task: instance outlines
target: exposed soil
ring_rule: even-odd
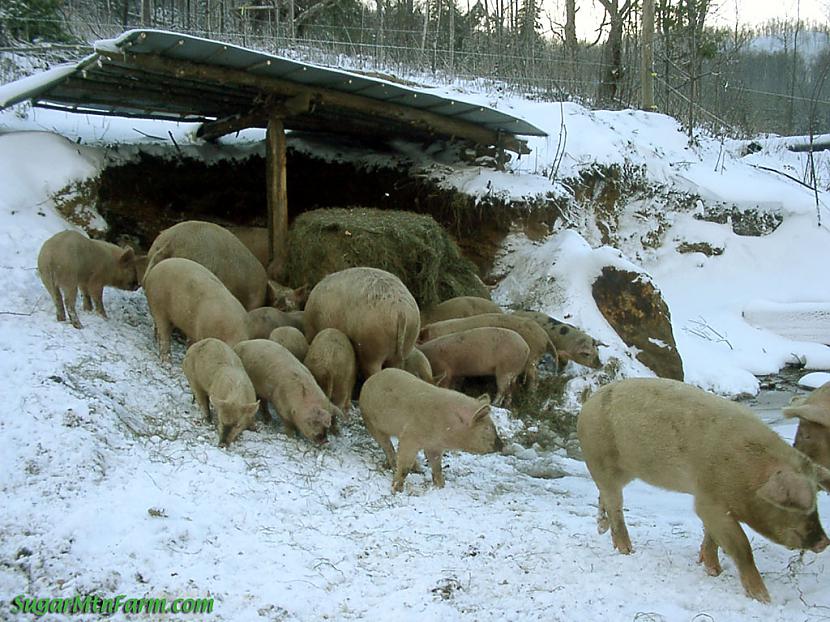
[[[432,216],[447,229],[465,256],[473,261],[482,276],[488,273],[503,239],[512,230],[519,228],[535,239],[545,235],[560,213],[556,201],[543,199],[535,203],[506,202],[494,197],[475,202],[475,198],[450,189],[439,188],[435,181],[423,176],[415,176],[405,167],[362,168],[352,163],[329,162],[289,147],[287,169],[289,224],[299,213],[322,207],[359,206],[412,211]],[[111,226],[107,238],[119,242],[127,233],[140,247],[147,248],[160,230],[186,219],[207,219],[223,224],[266,225],[265,159],[256,155],[243,160],[226,160],[210,163],[183,157],[172,159],[142,154],[135,161],[105,168],[98,183],[88,186],[94,196],[86,197]]]

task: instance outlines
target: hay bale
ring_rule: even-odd
[[[305,283],[312,286],[328,274],[351,267],[366,266],[384,269],[398,276],[408,288],[420,306],[424,308],[455,296],[466,295],[489,297],[489,292],[478,277],[474,263],[462,257],[456,245],[446,232],[432,217],[403,211],[362,208],[329,208],[305,212],[296,218],[289,229],[286,273],[290,285],[297,287]]]

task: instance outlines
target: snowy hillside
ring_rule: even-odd
[[[830,44],[830,35],[825,32],[807,30],[799,32],[797,42],[799,55],[808,63],[813,63],[825,52]],[[794,43],[792,32],[780,36],[768,35],[758,36],[749,41],[748,48],[750,52],[771,54],[780,53],[787,53],[792,54]]]
[[[53,307],[34,270],[41,242],[68,225],[57,214],[49,195],[70,181],[91,176],[104,163],[104,145],[124,140],[143,142],[171,131],[186,150],[190,128],[33,112],[21,115],[0,113],[0,312],[0,374],[5,380],[0,418],[0,484],[5,501],[0,508],[0,618],[7,619],[15,595],[70,597],[79,594],[216,598],[211,620],[634,620],[818,620],[830,606],[826,578],[829,555],[797,554],[750,533],[757,563],[774,601],[769,607],[745,598],[732,560],[724,559],[724,574],[713,579],[696,563],[702,530],[689,498],[636,483],[626,489],[626,516],[636,553],[627,557],[613,552],[609,536],[596,534],[596,491],[583,464],[563,455],[509,443],[522,426],[501,410],[496,418],[510,448],[502,455],[446,455],[446,489],[434,490],[427,475],[409,475],[403,495],[390,494],[391,474],[381,468],[382,455],[354,410],[343,434],[321,449],[264,424],[226,450],[216,448],[216,433],[202,421],[179,368],[183,347],[174,350],[172,367],[159,364],[143,292],[105,291],[109,321],[83,313],[84,330],[55,322]],[[818,226],[813,195],[785,177],[751,167],[747,161],[790,167],[769,150],[741,160],[739,148],[703,137],[692,147],[671,118],[638,112],[593,112],[574,106],[466,95],[523,116],[552,134],[530,142],[533,152],[504,173],[467,168],[443,172],[444,182],[474,192],[499,191],[511,196],[568,191],[561,183],[591,163],[642,165],[648,181],[702,197],[687,211],[664,213],[663,204],[643,197],[620,215],[619,250],[599,245],[600,231],[587,219],[539,244],[513,237],[499,266],[514,273],[496,293],[500,301],[519,301],[531,291],[544,308],[609,342],[602,359],[619,358],[622,374],[647,375],[589,301],[586,284],[594,265],[611,260],[638,266],[651,274],[667,301],[688,381],[729,395],[758,392],[754,373],[769,373],[796,357],[817,369],[830,369],[830,351],[822,343],[791,340],[744,322],[742,311],[798,303],[825,310],[829,301],[830,213],[821,206],[822,226]],[[783,224],[762,238],[737,235],[729,225],[697,220],[693,215],[720,203],[776,212]],[[677,252],[681,241],[703,242],[724,250],[720,256]],[[580,387],[596,385],[593,374],[572,364],[565,370]],[[564,156],[555,168],[561,111],[567,131]],[[795,426],[773,417],[774,428],[791,440]],[[662,243],[650,248],[641,238],[658,229]],[[822,493],[818,508],[828,522],[830,498]]]

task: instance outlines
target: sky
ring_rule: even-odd
[[[795,18],[800,12],[801,18],[807,21],[827,22],[829,12],[827,0],[716,0],[717,7],[713,13],[713,17],[719,24],[734,26],[737,8],[737,17],[741,24],[757,25],[775,18]],[[580,37],[591,40],[595,37],[594,30],[602,19],[603,11],[601,4],[596,0],[578,0],[577,28],[580,33]],[[553,0],[553,14],[564,15],[564,0]]]

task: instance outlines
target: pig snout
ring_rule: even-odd
[[[320,434],[315,435],[313,439],[315,443],[320,444],[325,444],[328,442],[327,433],[325,430],[319,433]]]
[[[816,553],[820,553],[825,550],[830,543],[830,539],[828,539],[826,535],[822,535],[819,541],[812,546],[811,550]]]
[[[503,442],[500,436],[496,435],[494,441],[494,451],[497,452],[501,452],[504,446]]]
[[[830,540],[825,533],[819,520],[817,512],[815,512],[807,518],[806,530],[802,531],[803,536],[800,544],[797,548],[810,550],[815,553],[819,553],[825,550],[830,544]]]

